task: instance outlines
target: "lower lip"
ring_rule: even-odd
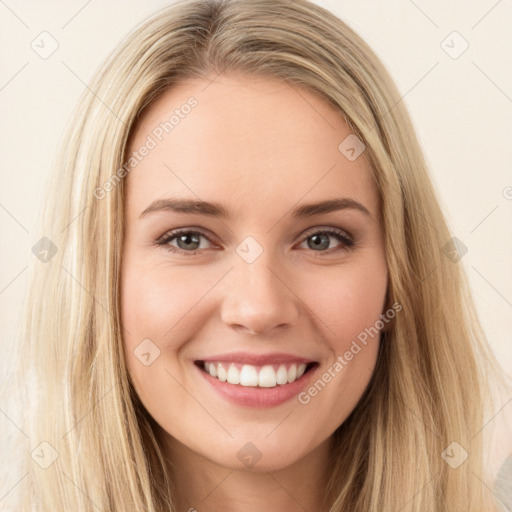
[[[227,382],[223,382],[212,376],[194,364],[198,371],[208,383],[210,383],[214,390],[231,403],[241,406],[265,408],[271,408],[282,404],[290,400],[300,392],[309,382],[312,376],[316,371],[318,366],[312,367],[298,379],[292,383],[266,388],[250,386],[234,385]]]

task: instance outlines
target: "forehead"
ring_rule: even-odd
[[[240,213],[255,207],[262,211],[276,212],[278,208],[286,209],[299,202],[312,202],[336,197],[349,196],[361,202],[378,218],[377,191],[364,151],[356,160],[348,159],[339,146],[352,133],[341,113],[317,94],[276,79],[222,74],[216,78],[188,80],[168,90],[148,108],[134,130],[128,153],[139,152],[143,146],[151,147],[144,157],[136,162],[128,177],[127,200],[128,207],[143,211],[149,201],[174,195],[232,204],[235,211]]]

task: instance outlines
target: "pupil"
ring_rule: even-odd
[[[193,240],[192,243],[196,243],[199,247],[200,242],[199,243],[199,238],[197,235],[185,234],[184,235],[180,235],[178,238],[178,244],[180,247],[180,242],[185,242],[185,244],[190,243],[191,238]],[[185,245],[185,247],[181,247],[179,248],[189,249],[192,247]],[[197,249],[198,247],[194,247],[191,249]]]
[[[314,241],[313,244],[314,244],[312,248],[317,248],[322,247],[320,248],[327,249],[329,246],[329,237],[325,234],[321,234],[323,235],[313,235],[313,236],[309,238]],[[322,244],[322,242],[319,238],[323,237],[325,243]]]

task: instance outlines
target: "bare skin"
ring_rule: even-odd
[[[327,462],[333,433],[353,411],[370,381],[378,354],[379,336],[374,337],[336,373],[332,367],[364,329],[374,325],[384,311],[388,278],[377,190],[364,152],[351,162],[337,147],[351,132],[340,113],[314,94],[271,79],[223,74],[213,81],[190,80],[166,92],[142,117],[131,140],[130,153],[140,148],[159,125],[192,96],[198,101],[133,169],[126,179],[126,236],[123,251],[122,282],[122,318],[129,375],[142,402],[161,429],[158,434],[167,456],[175,488],[177,510],[248,512],[253,511],[328,511],[324,486],[331,469]],[[296,396],[279,405],[265,408],[233,404],[218,393],[193,362],[216,354],[240,351],[261,354],[284,352],[319,363],[305,392],[331,368],[331,380],[304,404]],[[226,218],[160,209],[141,215],[154,201],[172,197],[219,203],[232,215]],[[346,208],[305,217],[291,218],[296,207],[337,198],[351,198],[368,209]],[[133,353],[145,338],[161,352],[149,365],[143,364]],[[263,251],[250,263],[237,250],[248,236],[252,237],[250,251]],[[200,235],[176,236],[158,246],[166,232],[187,227]],[[353,247],[333,234],[321,234],[332,228],[353,242]],[[257,461],[250,464],[240,456],[249,450]]]

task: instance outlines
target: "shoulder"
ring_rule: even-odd
[[[497,403],[501,405],[493,417],[492,421],[487,425],[492,441],[492,445],[490,465],[491,474],[494,475],[494,486],[493,491],[500,507],[500,511],[507,512],[512,511],[512,397],[512,389],[509,393],[502,395],[500,400]]]
[[[512,452],[506,459],[500,468],[495,480],[494,493],[503,512],[507,512],[512,510]]]
[[[512,511],[512,387],[505,392],[503,391],[497,393],[496,408],[492,420],[486,426],[487,433],[490,437],[491,446],[490,453],[489,466],[490,474],[494,477],[491,481],[494,483],[493,490],[500,508],[499,511],[508,512]]]

